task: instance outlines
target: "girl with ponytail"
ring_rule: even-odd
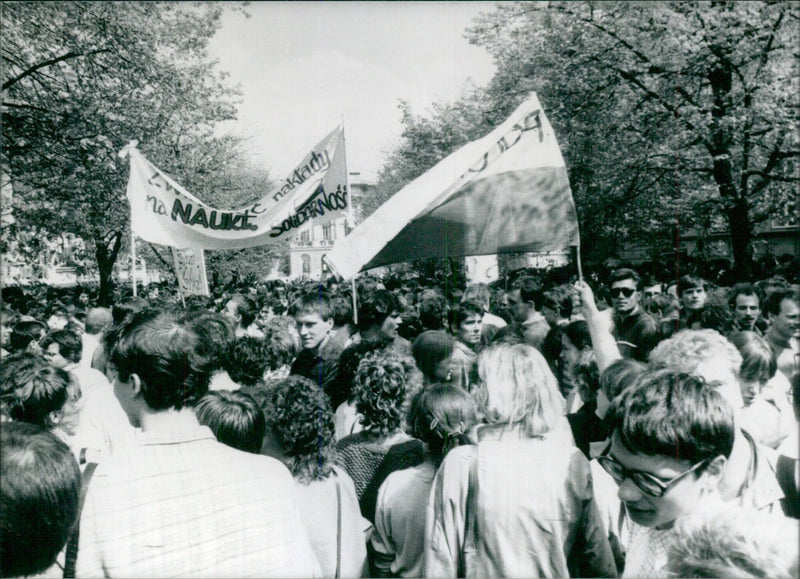
[[[410,434],[425,443],[426,450],[424,462],[418,466],[394,472],[384,481],[379,490],[375,518],[375,531],[371,540],[371,577],[421,577],[424,551],[425,514],[436,471],[446,455],[451,449],[464,444],[471,444],[469,433],[477,423],[477,412],[476,403],[468,393],[459,387],[449,385],[435,384],[419,391],[412,400],[407,417],[407,429]]]

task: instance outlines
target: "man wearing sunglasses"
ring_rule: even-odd
[[[614,314],[613,318],[614,326],[613,333],[623,357],[646,361],[649,353],[657,341],[657,326],[652,317],[643,310],[640,304],[641,294],[641,278],[635,270],[627,268],[622,268],[612,272],[609,281],[610,290]]]
[[[701,378],[672,370],[661,370],[646,374],[634,385],[624,390],[614,401],[609,411],[608,419],[613,431],[610,447],[596,460],[618,485],[618,496],[629,519],[630,534],[623,577],[662,577],[672,533],[671,529],[677,519],[703,508],[721,504],[718,488],[733,446],[735,429],[733,411],[726,399]]]

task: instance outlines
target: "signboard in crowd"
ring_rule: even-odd
[[[178,249],[173,247],[172,250],[175,270],[181,292],[185,295],[200,295],[209,296],[210,294],[208,286],[203,249],[188,248],[184,249]]]

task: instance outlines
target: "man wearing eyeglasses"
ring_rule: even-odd
[[[630,521],[630,534],[623,577],[662,577],[672,536],[671,529],[677,519],[703,508],[722,504],[718,489],[733,447],[735,431],[733,410],[723,396],[701,378],[673,370],[660,370],[646,375],[634,385],[624,390],[613,402],[608,415],[609,423],[613,430],[610,447],[596,460],[618,485],[618,496]]]
[[[614,314],[613,318],[614,326],[613,333],[623,357],[646,361],[649,353],[657,342],[657,326],[652,317],[643,310],[640,304],[641,295],[640,291],[641,279],[639,275],[634,269],[622,268],[612,272],[609,281],[610,290]]]

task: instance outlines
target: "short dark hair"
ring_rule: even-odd
[[[407,392],[407,372],[401,356],[391,349],[368,354],[360,362],[354,381],[354,389],[356,409],[362,417],[361,421],[364,429],[384,435],[392,433],[400,427],[402,420],[402,408]]]
[[[780,315],[781,306],[782,302],[786,300],[794,301],[796,303],[800,305],[800,293],[796,290],[789,288],[783,288],[774,290],[768,297],[764,306],[764,311],[769,314],[776,315]]]
[[[633,281],[637,290],[641,290],[641,277],[634,269],[628,268],[619,268],[610,273],[608,280],[608,287],[611,287],[614,283],[628,279]]]
[[[9,337],[9,347],[11,352],[19,352],[25,350],[33,340],[38,341],[47,330],[47,326],[44,322],[37,320],[24,320],[18,322],[13,326],[12,331]]]
[[[468,318],[475,315],[483,316],[484,311],[482,305],[475,301],[464,301],[459,304],[454,305],[447,313],[447,317],[449,326],[457,328]]]
[[[72,363],[76,363],[80,362],[82,353],[82,341],[80,335],[70,330],[64,329],[48,333],[40,342],[40,346],[45,350],[53,343],[58,344],[60,355]]]
[[[677,299],[671,294],[663,293],[653,297],[650,301],[647,307],[647,312],[651,314],[659,313],[661,317],[666,317],[678,311],[679,303]]]
[[[697,288],[707,290],[707,285],[704,279],[697,276],[687,274],[679,278],[677,284],[676,289],[679,296],[688,289]]]
[[[241,316],[241,323],[242,327],[249,327],[254,322],[258,312],[258,309],[255,301],[251,298],[241,293],[235,293],[230,297],[229,301],[233,301],[236,306],[238,314]]]
[[[590,334],[588,324],[585,320],[574,320],[561,329],[563,333],[578,350],[583,350],[592,347],[591,335]]]
[[[362,331],[374,326],[378,326],[382,325],[386,318],[394,312],[400,312],[400,303],[396,296],[388,290],[376,290],[367,294],[358,306],[358,329]]]
[[[13,419],[37,425],[46,428],[51,428],[49,414],[63,408],[69,395],[70,376],[65,370],[53,367],[43,358],[36,353],[22,352],[5,358],[0,369],[0,398],[5,413]]]
[[[334,306],[331,299],[327,293],[321,290],[319,291],[306,293],[297,299],[292,306],[291,311],[293,316],[313,314],[318,314],[323,321],[334,319]]]
[[[298,347],[294,338],[287,329],[278,327],[272,327],[266,334],[264,340],[264,352],[266,363],[266,369],[271,371],[276,370],[286,365],[290,365],[296,357],[298,351]]]
[[[646,370],[646,366],[642,363],[632,359],[621,358],[611,363],[600,375],[600,387],[610,402],[623,391],[627,387],[634,383]]]
[[[333,470],[332,461],[334,453],[334,418],[329,399],[319,385],[308,378],[292,375],[272,386],[265,394],[262,408],[267,418],[269,430],[278,440],[288,458],[284,461],[295,479],[304,484],[327,478]]]
[[[106,342],[109,362],[114,366],[123,382],[128,380],[133,373],[140,377],[143,399],[152,410],[179,409],[193,405],[208,389],[209,378],[208,361],[198,353],[208,348],[200,348],[200,336],[186,325],[181,323],[173,312],[159,308],[148,308],[131,315],[107,335]]]
[[[335,295],[330,297],[331,306],[333,310],[333,318],[335,326],[340,327],[347,325],[353,321],[353,311],[351,299],[343,295]]]
[[[5,422],[0,429],[0,498],[0,577],[18,577],[38,574],[52,566],[68,539],[77,521],[81,488],[81,474],[77,463],[68,446],[42,427],[21,422]]]
[[[442,361],[452,356],[455,346],[455,339],[449,334],[445,332],[436,330],[427,330],[418,335],[412,344],[412,354],[419,369],[425,377],[432,381],[434,377],[436,366]]]
[[[253,386],[262,380],[267,367],[267,360],[264,339],[248,336],[235,339],[230,351],[228,373],[233,381],[243,386]]]
[[[148,306],[148,302],[144,298],[137,296],[129,296],[122,299],[112,306],[112,314],[113,322],[115,325],[120,323],[129,315],[142,310]]]
[[[200,423],[210,428],[215,435],[218,441],[234,448],[259,455],[262,447],[266,429],[266,424],[264,414],[253,398],[244,392],[232,391],[212,391],[205,394],[195,405],[195,413]]]
[[[731,310],[734,310],[736,305],[736,299],[739,295],[754,296],[759,300],[759,304],[763,302],[761,293],[753,284],[746,282],[744,283],[737,283],[730,290],[728,303]]]
[[[204,357],[208,364],[208,368],[211,372],[221,369],[227,369],[229,365],[231,349],[235,338],[233,324],[227,317],[220,313],[206,310],[188,310],[180,316],[180,321],[185,324],[199,336],[198,353]]]
[[[699,377],[669,369],[645,372],[632,386],[622,391],[613,401],[607,417],[610,425],[623,445],[632,452],[655,456],[676,457],[694,463],[712,459],[720,455],[729,457],[733,446],[734,434],[734,420],[732,407],[714,388]]]

